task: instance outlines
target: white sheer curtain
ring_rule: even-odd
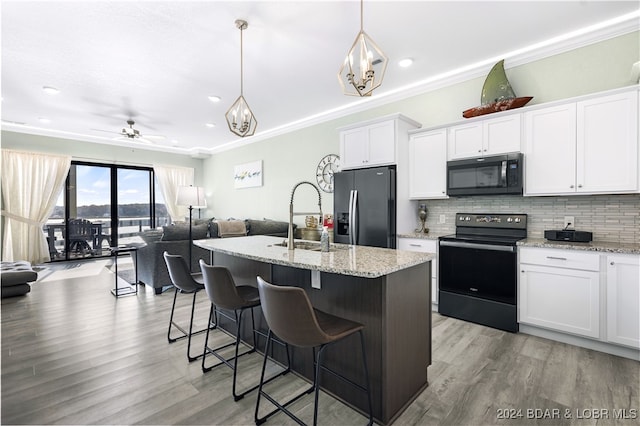
[[[188,208],[184,206],[178,206],[176,203],[178,187],[183,186],[194,185],[194,168],[179,167],[162,165],[154,165],[153,167],[164,198],[167,210],[173,222],[180,221],[184,221],[188,213]]]
[[[26,260],[32,263],[42,263],[50,260],[48,245],[42,229],[44,224],[53,211],[59,195],[62,190],[70,168],[71,157],[46,153],[36,153],[2,149],[2,180],[1,184],[3,205],[2,210],[3,225],[2,260],[10,261],[17,260]]]

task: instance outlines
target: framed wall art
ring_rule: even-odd
[[[239,188],[258,187],[263,185],[262,164],[262,160],[252,162],[234,166],[234,184],[235,188]]]

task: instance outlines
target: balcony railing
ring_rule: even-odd
[[[108,251],[104,252],[109,246],[112,233],[111,230],[111,221],[103,217],[85,218],[95,225],[95,235],[88,241],[90,249],[81,253],[75,252],[69,252],[69,258],[92,257],[107,255]],[[43,228],[43,232],[47,235],[51,259],[65,259],[65,223],[64,219],[52,219],[47,221]],[[118,244],[125,244],[142,240],[137,235],[142,231],[150,229],[150,218],[145,218],[126,217],[118,219]],[[158,227],[170,224],[171,220],[170,217],[156,217],[156,224]]]

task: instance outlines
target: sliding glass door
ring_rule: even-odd
[[[110,254],[109,247],[125,244],[139,239],[138,232],[156,227],[156,205],[160,210],[164,210],[164,204],[157,206],[154,174],[151,168],[76,162],[72,162],[64,194],[61,195],[54,211],[44,228],[48,240],[51,260],[64,260],[106,256]]]

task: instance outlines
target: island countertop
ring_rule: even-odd
[[[287,240],[280,237],[275,237],[260,235],[228,238],[217,238],[194,240],[194,244],[204,249],[253,260],[274,264],[331,273],[369,278],[376,278],[387,275],[400,270],[431,261],[435,258],[434,254],[364,246],[340,244],[331,244],[332,251],[327,253],[297,248],[290,253],[286,247],[275,245]]]

